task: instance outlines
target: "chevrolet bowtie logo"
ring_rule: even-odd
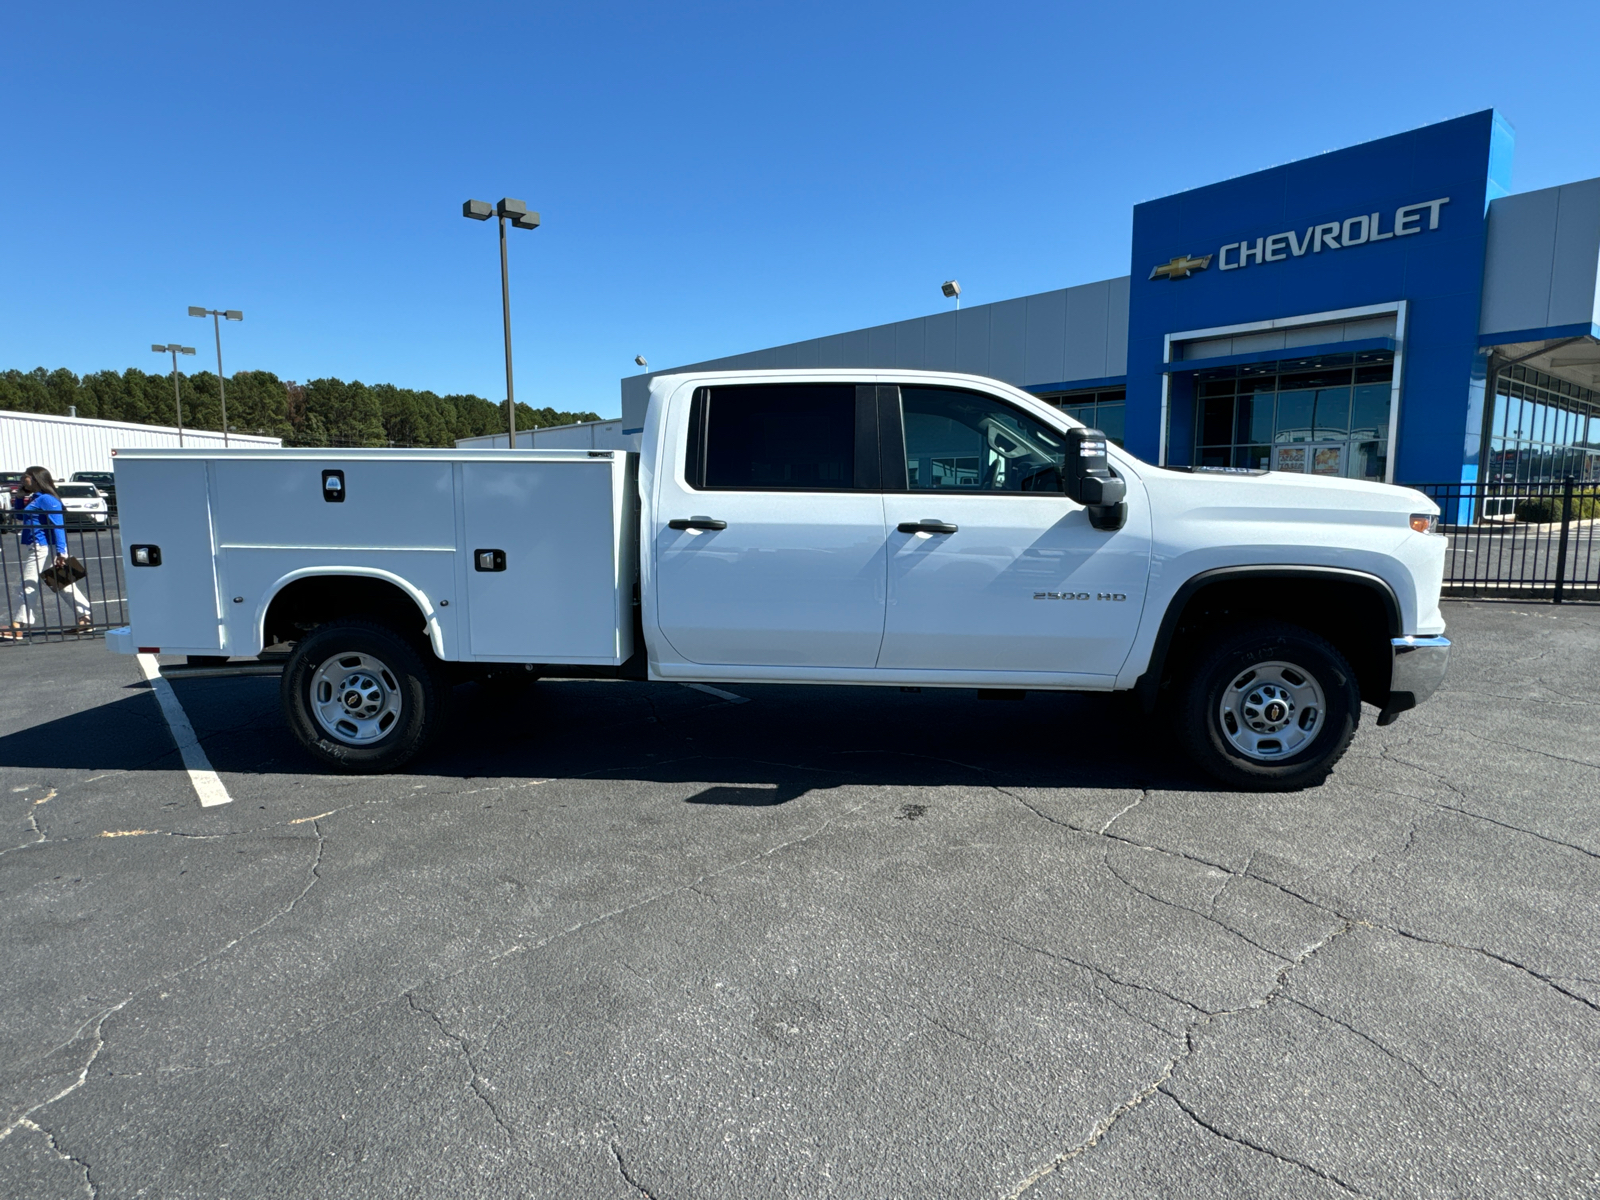
[[[1189,277],[1193,273],[1207,268],[1213,256],[1208,254],[1200,257],[1179,256],[1172,259],[1167,263],[1156,266],[1152,269],[1149,279],[1166,278],[1173,280]]]

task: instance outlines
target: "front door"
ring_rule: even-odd
[[[1129,652],[1140,618],[1149,566],[1149,517],[1142,490],[1130,480],[1128,522],[1117,532],[1092,528],[1085,509],[1060,492],[1065,441],[1060,433],[995,396],[955,388],[900,388],[905,477],[886,480],[885,515],[888,534],[888,590],[886,628],[878,663],[880,668],[1075,673],[1114,677]],[[882,433],[888,446],[901,435],[887,419]]]
[[[677,421],[676,454],[662,463],[652,534],[657,619],[661,633],[682,658],[700,664],[871,669],[881,646],[884,622],[885,536],[882,494],[878,491],[874,387],[845,384],[775,384],[698,389],[686,420]]]

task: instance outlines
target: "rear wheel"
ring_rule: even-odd
[[[1360,697],[1353,670],[1335,647],[1305,629],[1283,624],[1263,624],[1224,632],[1201,658],[1181,697],[1181,722],[1188,751],[1197,764],[1228,786],[1248,790],[1292,790],[1320,784],[1349,746],[1359,721]]]
[[[389,627],[369,621],[346,619],[322,624],[299,642],[284,669],[280,694],[287,723],[299,742],[318,760],[346,771],[376,773],[395,770],[426,747],[444,722],[449,692],[447,683],[427,653]]]

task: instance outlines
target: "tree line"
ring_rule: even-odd
[[[429,391],[327,378],[301,383],[283,380],[268,371],[240,371],[226,378],[229,431],[280,437],[287,446],[381,447],[386,446],[448,447],[460,438],[505,432],[505,405],[471,394],[440,395]],[[132,367],[121,373],[109,370],[79,376],[64,368],[48,371],[41,367],[27,373],[16,369],[0,372],[0,410],[66,416],[73,407],[79,417],[166,426],[176,423],[171,374],[151,374]],[[185,428],[221,430],[221,412],[217,374],[201,372],[177,377]],[[551,426],[598,419],[597,414],[534,407],[517,403],[517,429]]]

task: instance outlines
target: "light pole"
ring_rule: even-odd
[[[961,287],[958,281],[952,279],[944,282],[941,286],[941,291],[945,297],[955,299],[955,309],[959,311],[960,303]]]
[[[196,306],[188,306],[188,315],[192,317],[203,317],[210,314],[213,318],[216,342],[223,439],[225,448],[229,446],[225,394],[225,389],[220,342],[220,318],[225,318],[231,321],[242,321],[242,310],[210,310]]]
[[[177,354],[193,355],[197,352],[193,348],[174,343],[164,345],[152,344],[152,352],[172,354],[172,372],[179,443],[183,447],[183,429],[177,365]]]
[[[501,269],[508,423],[508,448],[515,448],[516,429],[512,363],[511,329],[509,307],[509,283],[506,232],[506,223],[508,218],[516,228],[532,230],[540,227],[540,214],[528,212],[525,203],[521,200],[502,198],[493,209],[487,202],[472,200],[464,202],[462,209],[464,217],[481,221],[486,220],[492,215],[498,215]]]

